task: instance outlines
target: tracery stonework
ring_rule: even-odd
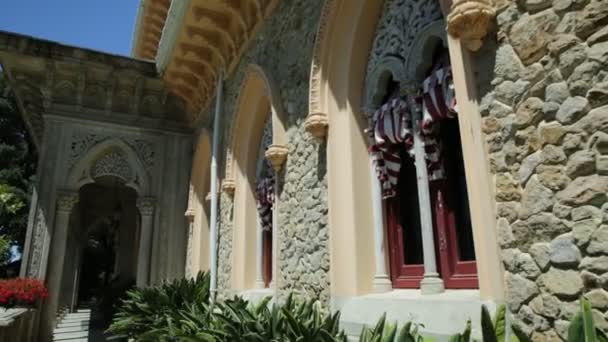
[[[372,72],[382,61],[386,56],[392,56],[401,60],[405,63],[411,51],[413,43],[420,32],[430,24],[442,18],[442,12],[438,1],[432,0],[387,0],[384,5],[383,14],[378,24],[372,49],[370,55],[367,68],[368,77]],[[410,77],[414,75],[406,75]]]
[[[28,263],[27,276],[33,278],[38,278],[39,276],[41,261],[41,256],[43,248],[46,225],[44,214],[42,209],[38,208],[33,229],[33,233],[32,240],[30,247],[31,254]]]
[[[147,169],[153,168],[155,163],[155,153],[154,144],[146,140],[126,137],[118,137],[110,135],[105,135],[93,133],[88,133],[78,132],[73,134],[68,157],[68,168],[72,168],[88,151],[96,145],[103,142],[117,137],[123,141],[135,151],[141,161]]]
[[[123,151],[117,150],[112,150],[96,160],[91,168],[91,177],[94,179],[104,176],[115,176],[127,182],[131,181],[133,177],[133,172]]]

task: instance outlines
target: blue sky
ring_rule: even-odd
[[[130,51],[132,36],[139,0],[9,0],[0,11],[0,30],[9,31],[64,43],[122,55],[130,55]]]

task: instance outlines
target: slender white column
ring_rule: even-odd
[[[149,284],[150,274],[150,266],[152,245],[153,223],[153,216],[155,203],[155,199],[151,197],[143,197],[138,198],[137,205],[139,209],[141,217],[140,244],[139,245],[138,258],[136,282],[137,287],[143,287]]]
[[[210,217],[210,238],[209,242],[210,246],[209,251],[210,277],[210,301],[214,303],[217,290],[217,272],[218,266],[217,261],[218,227],[218,183],[217,160],[219,157],[220,120],[221,118],[223,93],[223,71],[219,74],[216,92],[216,101],[213,128],[212,155],[210,169],[210,190],[211,194]]]
[[[67,237],[71,212],[78,200],[78,192],[60,192],[57,197],[56,211],[49,258],[49,271],[47,275],[48,296],[43,306],[41,333],[42,338],[51,338],[54,327],[60,294],[61,284],[63,276],[65,256],[66,255]]]
[[[437,271],[436,257],[435,255],[433,225],[432,216],[428,174],[425,156],[424,143],[422,139],[419,122],[420,118],[418,112],[412,112],[413,123],[415,163],[417,179],[422,236],[424,267],[424,276],[421,282],[421,294],[432,294],[444,292],[444,284]],[[416,108],[412,97],[408,97],[410,108]]]
[[[256,226],[256,282],[255,286],[259,289],[265,288],[265,285],[263,277],[263,231],[259,215],[257,215]]]
[[[392,289],[392,283],[388,275],[386,264],[385,243],[385,224],[383,203],[380,183],[376,175],[375,168],[371,158],[370,159],[371,191],[372,202],[373,222],[374,243],[375,271],[373,283],[373,288],[374,292],[385,292]]]
[[[273,196],[274,198],[272,212],[272,249],[271,247],[272,253],[271,258],[272,262],[271,269],[272,267],[271,281],[269,285],[270,288],[274,289],[275,293],[275,297],[277,294],[276,281],[278,273],[278,231],[279,223],[278,219],[279,209],[278,210],[279,202],[279,180],[280,168],[275,168],[275,180],[273,190]]]

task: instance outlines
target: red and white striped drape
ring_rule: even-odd
[[[396,187],[402,162],[399,152],[401,148],[405,148],[409,155],[413,157],[412,112],[417,113],[416,117],[422,117],[421,130],[429,174],[429,180],[443,179],[444,175],[441,159],[441,147],[437,138],[438,124],[443,119],[456,117],[457,110],[450,66],[446,67],[436,67],[424,81],[421,88],[421,95],[407,101],[400,98],[393,98],[383,105],[372,115],[372,127],[369,131],[372,141],[370,151],[377,175],[380,182],[384,198],[396,196]]]
[[[272,231],[272,212],[274,200],[274,177],[265,177],[260,180],[256,186],[257,209],[259,214],[262,228],[265,231]]]

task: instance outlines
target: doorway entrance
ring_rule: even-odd
[[[123,181],[116,177],[110,176],[97,178],[95,183],[87,184],[80,189],[80,195],[78,232],[74,232],[79,238],[79,250],[80,257],[76,279],[77,285],[77,308],[91,308],[91,331],[104,330],[109,326],[116,306],[127,290],[135,286],[140,228],[140,216],[136,206],[137,193],[132,189],[126,186]]]

